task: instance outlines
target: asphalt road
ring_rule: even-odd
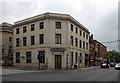
[[[97,68],[99,69],[80,70],[78,71],[61,71],[57,72],[59,71],[51,72],[32,72],[22,73],[12,74],[8,74],[2,75],[2,80],[5,81],[118,81],[119,77],[118,79],[120,72],[120,71],[116,70],[113,69],[115,68],[103,69]],[[119,75],[118,73],[119,71]]]

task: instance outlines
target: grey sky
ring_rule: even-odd
[[[94,34],[94,39],[99,40],[97,41],[103,42],[117,40],[118,38],[118,1],[120,0],[33,0],[16,0],[18,1],[12,0],[1,0],[0,5],[0,10],[0,15],[1,19],[0,18],[0,23],[4,21],[12,24],[16,21],[24,19],[30,17],[47,12],[62,13],[69,14],[81,23],[88,28],[91,34]],[[108,50],[112,50],[113,49],[118,50],[118,43],[115,43],[111,44],[105,44],[108,48]]]

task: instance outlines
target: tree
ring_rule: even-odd
[[[111,50],[113,51],[108,51],[107,54],[108,57],[110,54],[115,58],[115,62],[120,63],[120,53],[115,50]]]

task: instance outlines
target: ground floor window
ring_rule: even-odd
[[[80,63],[82,63],[82,53],[80,53]]]
[[[31,63],[31,52],[26,52],[26,63]]]
[[[20,52],[16,52],[16,63],[20,63]]]
[[[45,51],[39,51],[38,54],[40,59],[40,63],[45,63]]]
[[[73,65],[73,52],[71,52],[71,65]]]

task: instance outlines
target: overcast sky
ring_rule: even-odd
[[[118,40],[118,1],[120,0],[33,0],[1,0],[0,3],[0,11],[1,9],[0,14],[1,20],[0,18],[0,23],[4,22],[8,22],[9,23],[14,24],[14,22],[30,17],[47,12],[60,13],[66,14],[70,14],[73,17],[78,21],[84,25],[85,27],[89,29],[90,33],[94,35],[94,39],[95,39],[101,42],[104,42]],[[118,50],[118,43],[107,43],[109,44],[104,44],[107,46],[108,50]]]

